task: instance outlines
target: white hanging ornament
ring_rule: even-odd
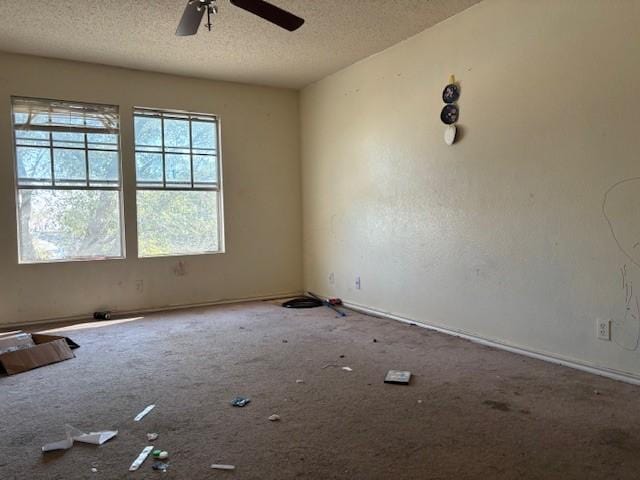
[[[444,134],[444,140],[446,144],[450,146],[451,145],[455,142],[456,134],[457,130],[455,124],[451,125],[446,126]]]

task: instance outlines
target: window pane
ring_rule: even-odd
[[[16,143],[20,144],[49,145],[49,134],[48,132],[32,130],[16,130]]]
[[[17,169],[19,184],[25,185],[44,184],[51,184],[51,165],[50,150],[46,148],[16,147]]]
[[[63,185],[86,184],[86,173],[85,150],[54,149],[54,171],[56,184]]]
[[[194,184],[203,183],[217,183],[217,166],[216,157],[212,156],[206,156],[194,155],[193,159],[194,177]]]
[[[138,242],[139,256],[145,257],[154,256],[186,254],[193,254],[218,251],[219,247],[218,236],[218,199],[217,192],[209,191],[160,191],[142,190],[137,192],[138,228]]]
[[[162,138],[161,123],[160,119],[141,116],[136,116],[134,120],[135,134],[135,140],[136,146],[142,146],[147,145],[160,147],[162,144]]]
[[[166,170],[166,183],[185,183],[190,185],[191,181],[191,172],[189,155],[185,155],[165,154]]]
[[[192,145],[194,149],[215,149],[217,141],[216,137],[217,137],[216,123],[210,122],[202,122],[192,121]]]
[[[119,185],[118,152],[108,151],[88,151],[90,184],[99,186],[103,184],[114,185]]]
[[[189,120],[180,120],[164,119],[164,128],[165,136],[164,140],[165,146],[172,147],[184,147],[189,148],[190,144],[189,125]]]
[[[22,125],[26,123],[28,118],[28,114],[26,113],[14,113],[14,124],[17,125]]]
[[[118,146],[118,135],[112,134],[87,134],[87,140],[88,148],[95,149],[102,149],[117,150]]]
[[[84,134],[80,133],[60,132],[53,132],[52,137],[53,145],[56,146],[69,147],[84,148]]]
[[[163,172],[162,155],[154,153],[136,153],[136,176],[137,182],[141,184],[146,183],[163,184]]]
[[[24,263],[54,261],[59,260],[96,259],[122,256],[120,214],[120,193],[116,191],[62,190],[39,189],[35,190],[19,190],[18,207],[20,230],[20,261]]]
[[[75,126],[84,125],[85,123],[84,115],[80,112],[73,112],[69,111],[67,112],[61,112],[55,113],[51,115],[51,123],[58,125],[64,125]]]

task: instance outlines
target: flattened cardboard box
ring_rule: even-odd
[[[73,358],[75,357],[70,348],[78,348],[78,345],[68,338],[54,335],[36,334],[32,334],[31,336],[35,345],[27,348],[0,354],[0,364],[8,375],[12,375],[50,364]]]

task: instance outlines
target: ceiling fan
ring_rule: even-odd
[[[245,10],[289,31],[293,31],[299,28],[304,23],[304,19],[297,16],[263,0],[229,0],[231,4]],[[176,31],[176,35],[181,36],[187,36],[196,34],[205,12],[207,13],[207,23],[205,24],[210,32],[212,28],[211,17],[217,13],[217,6],[213,3],[217,0],[188,0],[187,4]]]

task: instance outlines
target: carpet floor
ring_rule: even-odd
[[[0,479],[293,479],[640,479],[640,413],[637,387],[483,346],[413,326],[350,312],[346,318],[337,318],[329,309],[287,310],[270,301],[149,314],[141,318],[74,325],[61,330],[81,346],[73,359],[13,376],[0,376]],[[42,454],[41,445],[64,438],[65,423],[85,431],[118,430],[118,436],[101,446],[78,444],[65,451]],[[147,444],[170,452],[168,472],[153,471],[151,458],[136,472],[128,472],[129,465]],[[410,386],[384,384],[383,379],[388,369],[409,370],[414,374]],[[239,394],[252,398],[245,408],[232,407],[229,402]],[[134,422],[133,417],[151,403],[157,405],[141,422]],[[234,472],[210,470],[212,463],[236,465]],[[150,444],[145,434],[157,431],[159,438]],[[281,421],[268,421],[271,414],[279,414]]]

